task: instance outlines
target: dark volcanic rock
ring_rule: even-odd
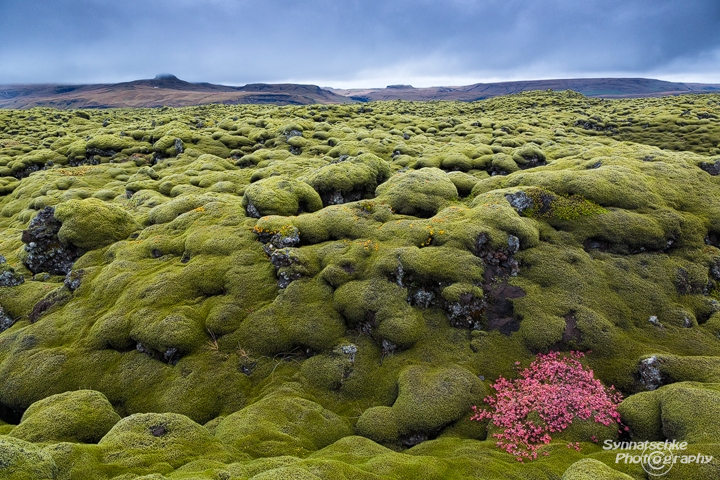
[[[713,163],[703,162],[698,165],[701,169],[713,176],[717,176],[720,175],[720,160],[718,160]]]
[[[11,266],[6,263],[5,257],[0,254],[0,287],[11,287],[21,285],[24,281],[24,276],[15,272],[15,271]]]
[[[661,360],[654,356],[641,360],[638,373],[640,377],[640,382],[645,386],[647,390],[654,390],[663,385],[664,383],[664,379],[659,367]]]
[[[85,271],[81,269],[79,270],[73,270],[69,272],[66,276],[64,280],[64,284],[69,290],[74,291],[80,286],[83,277],[85,273]]]
[[[482,325],[483,313],[485,312],[486,306],[485,302],[482,298],[478,298],[470,294],[463,294],[457,302],[449,302],[445,308],[449,320],[452,326],[459,328],[463,328],[471,330],[482,330]]]
[[[63,245],[57,237],[62,222],[54,218],[54,207],[46,207],[37,214],[30,223],[27,230],[22,231],[22,241],[26,244],[25,249],[27,256],[24,262],[28,269],[34,273],[45,272],[55,275],[66,275],[71,269],[74,262],[82,254],[77,248],[71,245]]]
[[[712,264],[711,265],[710,270],[710,274],[713,279],[716,280],[720,281],[720,258],[716,258]]]
[[[68,302],[72,296],[70,291],[66,287],[62,287],[51,292],[38,302],[35,305],[29,315],[29,320],[32,324],[43,315],[54,306],[61,306]]]
[[[490,244],[488,235],[482,232],[476,240],[474,254],[482,259],[486,267],[486,281],[490,281],[493,277],[517,276],[519,272],[519,265],[517,261],[513,256],[520,248],[519,239],[511,234],[508,238],[508,247],[495,249]]]
[[[0,307],[0,333],[10,328],[15,322],[11,317],[6,314],[1,306]]]

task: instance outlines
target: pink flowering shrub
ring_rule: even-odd
[[[497,393],[483,399],[491,408],[483,410],[473,406],[475,413],[471,419],[480,421],[488,419],[503,432],[494,434],[498,440],[497,445],[517,457],[519,461],[537,458],[537,448],[551,442],[551,433],[563,431],[577,418],[585,420],[591,419],[606,426],[621,422],[617,407],[623,396],[612,387],[608,388],[595,378],[592,370],[587,369],[577,360],[585,355],[581,352],[570,352],[568,357],[556,352],[538,355],[528,368],[519,371],[520,378],[511,381],[501,377],[492,386]],[[579,442],[568,446],[579,450]]]

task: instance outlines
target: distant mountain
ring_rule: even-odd
[[[472,101],[531,90],[572,90],[593,97],[617,98],[650,97],[694,93],[703,93],[720,92],[720,84],[677,83],[652,79],[634,78],[589,78],[587,79],[561,79],[472,84],[467,86],[416,88],[409,85],[390,85],[385,88],[365,89],[328,89],[333,92],[360,101],[395,100],[449,100]]]
[[[111,84],[71,85],[46,84],[42,85],[0,85],[0,108],[13,108],[52,107],[61,109],[72,108],[158,107],[167,106],[177,107],[207,104],[263,104],[296,105],[311,104],[347,103],[355,101],[313,85],[281,84],[254,84],[241,87],[186,82],[170,74],[161,74],[152,79]]]
[[[564,79],[487,83],[480,83],[467,86],[416,88],[410,85],[390,85],[385,88],[351,89],[320,88],[314,85],[284,84],[250,84],[238,87],[205,83],[192,83],[184,81],[171,74],[160,74],[154,78],[113,84],[73,85],[48,84],[36,85],[0,85],[0,108],[29,108],[41,106],[64,109],[73,108],[155,107],[166,106],[176,107],[218,103],[223,104],[273,104],[284,105],[325,104],[390,100],[449,100],[472,101],[531,90],[574,90],[587,96],[613,98],[650,97],[695,93],[720,92],[720,84],[677,83],[651,79],[629,78]]]

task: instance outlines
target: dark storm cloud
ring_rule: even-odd
[[[485,79],[556,77],[608,74],[634,76],[685,74],[690,77],[720,77],[720,3],[716,0],[615,0],[593,1],[559,0],[371,0],[237,1],[225,0],[80,0],[0,0],[0,83],[31,82],[112,82],[151,77],[160,72],[171,72],[186,80],[241,84],[252,82],[303,81],[363,85],[372,80],[422,81],[428,79],[481,81]]]

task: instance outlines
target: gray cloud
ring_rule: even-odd
[[[603,0],[593,1],[557,0],[302,0],[205,0],[52,0],[4,0],[0,4],[0,83],[64,82],[69,83],[114,82],[151,77],[160,72],[171,72],[186,80],[236,84],[255,82],[304,81],[335,85],[371,86],[367,82],[409,83],[416,82],[471,83],[492,79],[521,79],[604,75],[645,76],[676,76],[720,82],[720,68],[717,61],[720,49],[720,3],[715,0]]]

